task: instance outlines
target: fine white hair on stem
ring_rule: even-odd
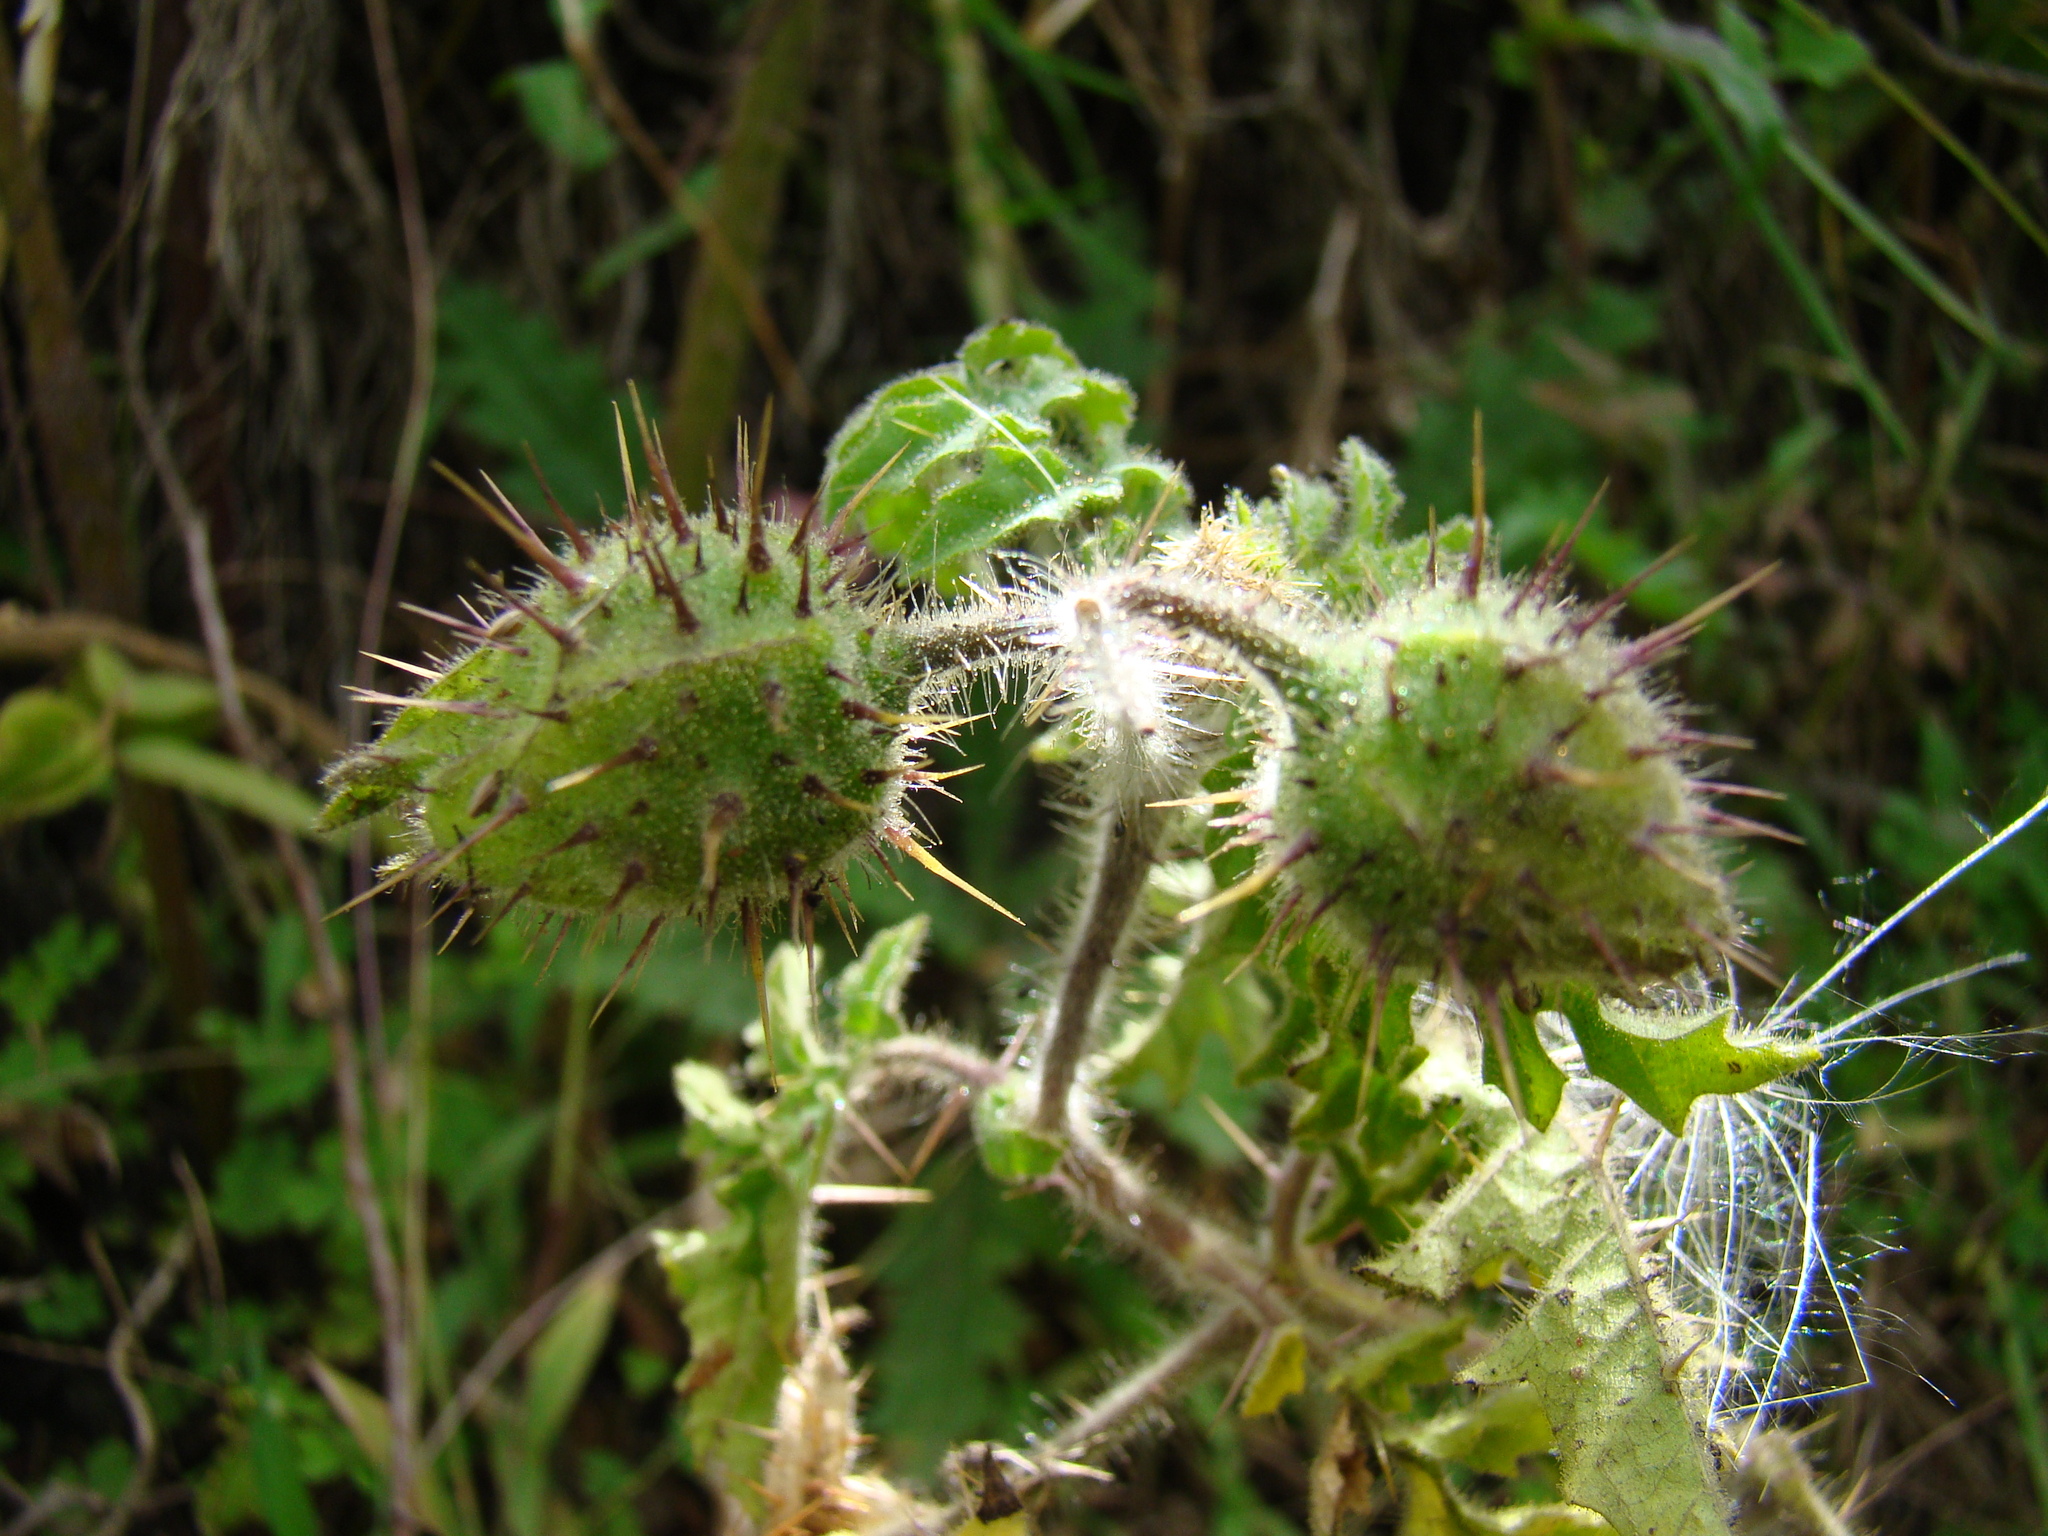
[[[1195,718],[1226,675],[1197,663],[1162,626],[1132,614],[1116,596],[1119,574],[1099,577],[1079,576],[1064,581],[1053,575],[1044,583],[1031,641],[1056,658],[1053,685],[1090,743],[1092,763],[1112,801],[1153,793],[1184,778],[1194,758],[1195,738],[1212,735]]]

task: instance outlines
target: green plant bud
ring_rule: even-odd
[[[1735,942],[1736,920],[1707,836],[1737,822],[1710,809],[1680,766],[1687,736],[1643,669],[1680,638],[1675,629],[1629,645],[1610,631],[1604,606],[1581,612],[1544,601],[1539,580],[1511,584],[1485,572],[1477,553],[1464,566],[1384,604],[1366,625],[1312,643],[1284,689],[1295,739],[1270,754],[1266,769],[1276,860],[1307,914],[1324,918],[1375,970],[1467,981],[1483,995],[1610,972],[1625,984],[1674,976]]]
[[[1337,463],[1329,476],[1303,474],[1281,465],[1272,470],[1273,495],[1255,500],[1234,489],[1227,493],[1225,507],[1230,520],[1281,545],[1292,579],[1312,584],[1326,606],[1346,615],[1368,612],[1380,602],[1423,581],[1431,544],[1425,535],[1396,540],[1391,531],[1405,501],[1387,461],[1355,437],[1340,445]],[[1436,543],[1439,559],[1460,559],[1470,542],[1471,526],[1462,520],[1442,530]]]
[[[909,672],[890,663],[878,608],[837,582],[809,518],[793,532],[753,516],[682,519],[635,500],[632,518],[556,557],[520,522],[513,530],[550,575],[521,592],[500,588],[497,608],[482,626],[454,625],[474,643],[409,700],[382,699],[400,706],[375,742],[330,771],[330,827],[395,804],[407,812],[413,846],[403,873],[435,875],[477,891],[566,913],[758,917],[764,908],[812,894],[882,840],[903,841],[902,790],[919,775],[910,759]]]
[[[966,340],[956,361],[902,377],[880,388],[851,415],[828,446],[819,497],[826,518],[856,508],[876,552],[892,558],[907,578],[930,578],[973,561],[1030,528],[1101,518],[1122,543],[1139,524],[1169,523],[1188,497],[1185,481],[1178,468],[1128,440],[1136,417],[1136,397],[1121,379],[1083,367],[1072,351],[1047,327],[1014,320],[988,325]]]

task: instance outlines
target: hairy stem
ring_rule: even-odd
[[[1300,1321],[1304,1310],[1340,1326],[1392,1327],[1417,1316],[1413,1308],[1332,1276],[1297,1297],[1275,1280],[1252,1247],[1197,1215],[1109,1151],[1098,1139],[1076,1126],[1055,1177],[1074,1204],[1107,1235],[1151,1255],[1170,1276],[1191,1289],[1229,1297],[1242,1304],[1263,1327]]]
[[[1059,978],[1042,1065],[1035,1125],[1040,1132],[1057,1136],[1067,1129],[1071,1093],[1104,992],[1137,911],[1169,812],[1148,808],[1134,796],[1115,800],[1101,814],[1088,892]]]
[[[1302,1209],[1318,1158],[1299,1148],[1291,1148],[1273,1183],[1268,1221],[1269,1262],[1274,1276],[1284,1282],[1294,1280],[1302,1269],[1299,1237]]]
[[[999,1066],[968,1047],[932,1035],[912,1033],[887,1040],[876,1047],[873,1058],[879,1066],[898,1063],[934,1069],[953,1077],[974,1088],[989,1087],[1001,1081],[1004,1074]]]
[[[1853,1530],[1820,1488],[1795,1436],[1781,1429],[1770,1429],[1753,1436],[1739,1464],[1741,1479],[1785,1518],[1799,1536],[1854,1536]]]
[[[1241,1309],[1222,1305],[1146,1365],[1120,1381],[1086,1407],[1055,1438],[1046,1443],[1039,1459],[1041,1464],[1095,1453],[1135,1416],[1201,1366],[1251,1331],[1249,1321]]]

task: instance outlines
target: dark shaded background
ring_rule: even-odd
[[[201,721],[194,737],[302,785],[366,716],[341,687],[404,682],[357,646],[411,658],[438,634],[397,602],[439,606],[514,555],[419,452],[534,494],[524,443],[578,516],[617,496],[609,401],[638,380],[679,464],[729,478],[732,423],[776,399],[769,474],[802,495],[834,424],[879,381],[948,356],[978,320],[1022,310],[1140,388],[1147,434],[1212,497],[1361,435],[1401,463],[1412,515],[1463,513],[1475,410],[1507,560],[1524,564],[1607,483],[1578,564],[1583,587],[1614,586],[1680,539],[1685,553],[1636,591],[1629,621],[1647,629],[1774,560],[1778,567],[1679,670],[1706,728],[1755,739],[1729,773],[1786,797],[1763,812],[1805,842],[1745,854],[1760,942],[1783,968],[1805,967],[1944,868],[2048,783],[2048,417],[2040,374],[2048,286],[2048,11],[2037,2],[1580,8],[1425,0],[1107,0],[1018,11],[1013,0],[616,1],[582,33],[537,2],[70,0],[52,70],[17,36],[0,136],[8,227],[0,646],[9,686],[91,691],[91,641],[153,675],[204,673],[190,557],[203,530],[237,659],[301,699],[311,723],[258,701],[252,739]],[[352,993],[324,984],[297,920],[292,861],[225,792],[182,793],[125,769],[80,802],[0,829],[9,1040],[0,1062],[0,1518],[7,1529],[365,1529],[380,1478],[323,1370],[376,1386],[386,1363],[330,1101],[337,1016],[365,1061],[369,1149],[395,1211],[431,1405],[518,1310],[636,1224],[687,1195],[666,1071],[683,1052],[729,1059],[749,996],[729,957],[674,943],[584,1052],[576,1029],[615,954],[547,972],[509,931],[430,959],[403,897],[333,927]],[[1921,1002],[1908,1018],[1997,1057],[1898,1079],[1883,1047],[1836,1073],[1844,1113],[1835,1181],[1844,1245],[1861,1251],[1874,1389],[1820,1406],[1808,1446],[1864,1528],[1893,1532],[2037,1530],[2048,1508],[2048,1219],[2040,1068],[2003,1036],[2039,1018],[2031,962]],[[1032,1201],[1001,1202],[971,1167],[946,1162],[930,1218],[842,1220],[833,1253],[873,1271],[874,1430],[902,1465],[973,1434],[1014,1434],[1151,1338],[1159,1303]],[[453,1495],[466,1528],[668,1532],[712,1528],[671,1432],[667,1384],[686,1347],[652,1265],[633,1266],[580,1398],[517,1491],[504,1436],[534,1382],[516,1368],[462,1447]],[[1074,1529],[1280,1531],[1303,1520],[1304,1447],[1285,1425],[1213,1425],[1199,1403],[1136,1453],[1125,1484],[1066,1514]],[[2048,870],[2038,838],[1903,929],[1858,992],[2041,943]],[[945,823],[957,862],[1010,905],[1051,913],[1062,849],[1012,737],[975,748],[994,765]],[[967,907],[920,889],[937,931],[918,1006],[993,1037],[1015,948]],[[149,1456],[106,1366],[110,1336],[183,1231],[193,1246],[128,1367],[155,1429]],[[1167,1095],[1138,1129],[1227,1207],[1236,1185]],[[345,848],[302,854],[329,905],[362,881]],[[944,1328],[891,1327],[912,1298]]]

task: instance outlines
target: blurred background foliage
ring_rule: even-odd
[[[463,921],[401,893],[310,933],[304,919],[362,889],[372,850],[298,840],[316,769],[367,718],[342,685],[405,682],[359,648],[408,659],[442,638],[406,604],[439,607],[515,553],[421,461],[430,455],[588,519],[619,498],[611,406],[634,380],[696,489],[730,481],[735,418],[762,419],[771,482],[805,497],[830,430],[877,383],[948,356],[977,321],[1023,312],[1140,386],[1144,433],[1211,497],[1364,436],[1400,463],[1413,520],[1467,511],[1476,412],[1505,559],[1527,564],[1605,488],[1576,559],[1589,592],[1637,578],[1629,622],[1648,628],[1775,561],[1678,668],[1704,729],[1754,740],[1723,774],[1784,796],[1763,813],[1804,842],[1744,852],[1759,941],[1786,972],[1812,969],[2048,785],[2048,10],[2037,0],[1516,0],[421,0],[28,0],[0,71],[0,201],[7,211],[0,493],[0,880],[0,1519],[6,1531],[366,1530],[395,1455],[419,1463],[422,1513],[445,1532],[688,1533],[717,1528],[678,1431],[673,1386],[688,1344],[645,1248],[649,1227],[703,1215],[678,1150],[673,1062],[734,1059],[753,996],[727,947],[671,938],[591,1028],[625,947]],[[1807,1440],[1863,1527],[1890,1532],[2039,1531],[2048,1512],[2048,1078],[2025,1054],[2043,973],[2032,961],[1913,1004],[1908,1019],[2008,1059],[1901,1077],[1884,1047],[1844,1066],[1833,1189],[1843,1244],[1859,1250],[1871,1390],[1823,1404]],[[1036,1197],[1005,1198],[930,1104],[906,1104],[885,1140],[925,1156],[929,1206],[841,1212],[831,1242],[872,1320],[859,1337],[881,1453],[917,1472],[965,1437],[1024,1433],[1161,1337],[1163,1299]],[[979,771],[935,817],[954,866],[1032,922],[1022,935],[928,879],[864,894],[867,923],[932,919],[911,1012],[993,1042],[1064,910],[1058,771],[1005,714],[963,743]],[[1285,1418],[1223,1419],[1216,1383],[1070,1516],[1091,1531],[1262,1533],[1303,1529],[1307,1440]],[[1254,1125],[1269,1101],[1235,1081],[1261,1030],[1223,989],[1131,1056],[1132,1142],[1237,1210],[1248,1169],[1206,1105]],[[1863,996],[2041,942],[2048,923],[2048,836],[2036,835],[1917,916],[1856,981]],[[243,671],[241,705],[215,690],[227,646]]]

